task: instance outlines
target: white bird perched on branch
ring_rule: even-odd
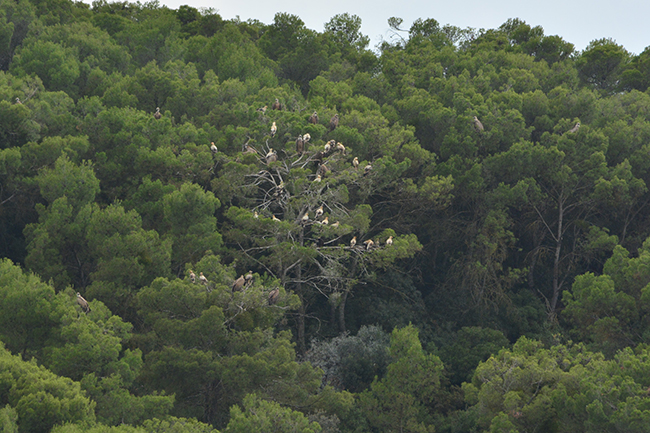
[[[271,129],[271,136],[274,137],[277,131],[277,128],[275,120],[272,124]]]
[[[573,133],[577,132],[581,125],[580,122],[577,122],[571,130],[567,131],[567,133]]]
[[[207,279],[202,272],[200,272],[199,279],[200,282],[205,285],[208,285],[208,281]]]
[[[478,116],[474,116],[473,118],[474,126],[477,132],[482,132],[484,131],[484,127],[483,125],[477,117]]]
[[[216,154],[218,151],[217,146],[213,143],[215,142],[211,142],[210,148],[212,152]]]
[[[319,218],[324,213],[323,206],[322,204],[316,211],[315,214],[315,218]]]
[[[76,293],[77,301],[77,302],[85,313],[89,313],[91,310],[88,303],[85,298],[82,297],[79,292]]]

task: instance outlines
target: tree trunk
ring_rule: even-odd
[[[338,323],[339,327],[339,333],[341,334],[345,333],[346,329],[345,322],[345,306],[347,297],[350,289],[348,289],[342,294],[341,299],[339,305],[339,319]]]
[[[303,355],[306,351],[305,336],[305,317],[306,313],[305,302],[302,290],[302,263],[298,263],[296,271],[296,276],[297,282],[296,289],[301,302],[298,312],[297,328],[297,344],[299,353]],[[304,229],[301,228],[299,235],[299,243],[301,247],[304,246]]]
[[[554,320],[561,287],[560,278],[559,279],[560,270],[559,270],[561,254],[563,235],[564,200],[560,199],[558,203],[559,207],[558,212],[558,225],[556,237],[555,254],[554,259],[552,288],[553,290],[549,308],[549,319]]]

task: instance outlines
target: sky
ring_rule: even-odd
[[[391,40],[386,19],[395,16],[403,19],[403,27],[408,29],[414,20],[432,18],[438,21],[440,25],[450,24],[461,28],[492,29],[497,28],[510,18],[518,18],[533,26],[542,25],[545,35],[558,35],[566,41],[574,44],[577,50],[582,50],[594,39],[611,38],[634,54],[638,54],[650,45],[650,1],[646,0],[502,0],[498,1],[460,0],[419,0],[329,0],[325,1],[301,0],[159,0],[161,4],[173,9],[186,4],[195,8],[208,7],[215,9],[225,20],[239,16],[241,20],[256,19],[266,24],[271,24],[276,12],[286,12],[300,17],[308,28],[322,32],[325,24],[334,16],[345,12],[359,16],[362,21],[361,32],[371,38],[370,48],[374,48],[382,39]]]

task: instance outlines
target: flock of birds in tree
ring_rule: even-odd
[[[317,168],[313,182],[322,182],[330,171],[325,162],[326,157],[336,154],[345,156],[347,151],[345,145],[332,139],[326,142],[322,148],[311,155],[309,161],[316,162]],[[329,224],[329,216],[324,216],[323,204],[314,212],[314,219],[311,219],[309,210],[305,211],[299,219],[299,223],[304,226],[312,224],[326,225],[335,229],[339,227],[339,221]],[[302,157],[312,137],[308,132],[297,137],[295,141],[296,156]],[[380,247],[380,241],[367,240],[363,242],[363,246],[357,246],[356,235],[350,242],[350,248],[355,249],[360,248],[367,251]],[[279,160],[277,152],[269,146],[268,152],[263,156],[263,162],[269,165]],[[329,124],[329,132],[334,131],[339,125],[340,118],[338,114],[334,114],[331,118]],[[310,124],[319,124],[320,120],[317,112],[315,111],[307,118]],[[242,153],[258,153],[248,142],[243,145]],[[271,106],[271,110],[282,110],[282,105],[277,97]],[[272,139],[277,133],[278,128],[276,121],[272,121],[270,132]],[[284,188],[284,184],[282,180],[275,190],[274,197],[280,196]],[[369,162],[363,169],[363,177],[368,176],[372,170],[372,166]],[[355,156],[352,161],[353,168],[357,171],[360,164],[359,159]],[[322,237],[316,241],[316,247],[321,247],[325,244]],[[385,241],[385,246],[391,246],[393,242],[393,235]],[[272,221],[278,222],[282,221],[272,212],[271,217]],[[263,114],[267,112],[267,105],[256,110]],[[254,210],[254,218],[259,218],[258,212]]]
[[[329,140],[324,146],[322,151],[317,151],[311,159],[316,162],[318,167],[313,182],[321,182],[330,170],[324,162],[324,158],[333,152],[338,152],[342,155],[346,155],[346,147],[340,142]],[[310,220],[309,211],[305,212],[299,221],[304,225],[313,224],[327,225],[333,228],[339,228],[339,220],[329,225],[329,216],[322,217],[324,213],[322,204],[316,211],[314,221]],[[242,275],[234,281],[231,288],[233,293],[244,290],[253,283],[253,274],[250,270],[246,275]],[[296,147],[296,153],[301,156],[305,152],[306,146],[311,138],[309,132],[298,136],[295,143]],[[87,300],[77,291],[76,299],[83,312],[88,314],[91,310]],[[270,147],[264,158],[267,165],[278,161],[278,156],[274,149]],[[279,289],[275,288],[268,293],[268,305],[274,305],[278,300],[280,294]],[[380,242],[369,239],[364,241],[362,249],[367,251],[380,247]],[[474,114],[472,122],[477,133],[482,134],[485,130],[483,123]],[[339,125],[339,115],[334,113],[329,123],[329,132],[335,130]],[[247,143],[243,144],[242,153],[258,154],[257,150]],[[319,124],[320,118],[315,110],[308,118],[309,124]],[[209,288],[209,281],[201,271],[198,278],[200,283]],[[271,106],[271,110],[282,110],[282,105],[277,97]],[[277,125],[274,120],[269,131],[272,138],[277,134]],[[372,171],[372,166],[369,162],[364,168],[363,176],[367,176]],[[576,133],[581,125],[579,121],[566,133]],[[350,241],[349,245],[351,249],[357,248],[357,239],[355,235]],[[195,272],[190,270],[189,277],[192,283],[196,283],[197,278]],[[360,163],[356,155],[352,161],[353,168],[357,170]],[[214,155],[218,152],[217,146],[212,141],[209,147]],[[158,106],[153,116],[157,120],[161,119],[162,115]],[[385,246],[391,246],[393,242],[393,236],[389,236],[385,242]],[[256,110],[265,115],[268,106],[264,106]],[[322,247],[324,243],[322,236],[316,243],[316,247]],[[272,220],[278,222],[282,221],[272,213]],[[254,218],[259,218],[259,214],[254,210]],[[19,98],[16,98],[16,104],[22,104]],[[279,189],[283,189],[283,182],[280,183]]]

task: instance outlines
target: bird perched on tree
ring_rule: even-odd
[[[317,124],[319,123],[319,119],[318,115],[316,111],[314,111],[312,115],[308,118],[309,123],[313,124]]]
[[[258,211],[254,211],[254,218],[257,219],[259,218],[259,216],[257,212]]]
[[[303,136],[301,135],[299,135],[295,142],[296,144],[296,151],[298,154],[302,154],[304,150],[304,143]]]
[[[272,215],[272,220],[275,221],[279,222],[280,220],[274,215]]]
[[[219,151],[218,150],[216,146],[214,143],[215,142],[211,142],[210,148],[213,153],[215,154]]]
[[[190,272],[189,277],[192,283],[195,283],[196,279],[196,276],[194,272],[192,271],[194,270],[190,270]]]
[[[15,99],[15,103],[19,105],[23,105],[22,104],[21,100],[17,97]]]
[[[270,149],[266,156],[266,160],[267,164],[277,161],[277,155],[273,150],[271,147]]]
[[[88,303],[85,298],[82,297],[79,292],[76,293],[77,301],[77,302],[85,313],[89,313],[91,310]]]
[[[275,288],[269,292],[268,299],[268,303],[269,305],[273,305],[276,303],[277,303],[279,296],[280,293],[279,288]]]
[[[337,221],[330,226],[333,228],[338,228],[339,226],[339,221]]]
[[[366,250],[370,250],[374,245],[374,243],[371,239],[367,239],[369,240],[364,241],[365,247],[366,245]]]
[[[386,245],[389,246],[393,244],[393,236],[391,235],[386,241]]]
[[[345,147],[342,143],[338,142],[336,144],[336,149],[340,151],[341,153],[341,154],[345,155]]]
[[[277,131],[277,128],[275,120],[273,123],[272,121],[271,131],[271,136],[274,137]]]
[[[581,125],[580,122],[577,122],[573,128],[570,130],[566,132],[568,133],[573,133],[577,132]]]
[[[242,289],[245,283],[245,279],[243,275],[242,275],[232,283],[232,292],[239,291]]]
[[[329,140],[324,146],[324,154],[328,154],[332,148],[333,145],[335,145],[335,140]]]
[[[370,172],[372,170],[372,166],[373,165],[369,164],[364,167],[364,176],[367,176]]]
[[[309,220],[309,216],[307,211],[303,216],[301,220],[303,224],[306,224]]]
[[[323,205],[322,205],[316,210],[315,215],[315,217],[316,219],[323,215],[324,211],[323,209]]]
[[[267,108],[266,104],[265,106],[258,108],[257,111],[262,113],[263,115],[266,112]]]
[[[330,131],[331,131],[337,128],[339,124],[339,116],[340,115],[336,114],[331,118],[330,123]]]
[[[325,177],[326,173],[330,171],[328,167],[324,164],[321,164],[318,169],[317,171],[317,175],[320,175],[321,177]]]
[[[355,170],[357,170],[359,165],[359,162],[358,157],[355,157],[352,162],[352,164]]]
[[[161,118],[162,116],[162,114],[160,112],[160,108],[158,107],[157,106],[156,111],[154,114],[154,118],[157,120]]]
[[[484,131],[484,127],[483,125],[477,117],[478,116],[474,116],[473,119],[474,127],[477,132],[479,132],[479,133]]]
[[[248,141],[247,143],[244,143],[242,147],[242,153],[257,153],[255,149],[252,147],[248,145]]]
[[[356,237],[355,235],[350,242],[350,248],[354,248],[357,242]]]
[[[249,270],[247,274],[244,276],[245,282],[246,280],[246,285],[248,285],[252,284],[253,280],[253,275],[252,270]]]
[[[208,285],[208,281],[207,279],[202,272],[200,272],[199,279],[199,281],[203,284],[207,286]]]
[[[330,224],[329,223],[328,217],[325,217],[321,223],[321,224],[326,225]]]
[[[303,136],[303,140],[305,144],[310,141],[311,137],[309,133],[305,133]]]
[[[314,182],[321,182],[322,180],[322,178],[320,174],[317,174],[314,180]]]
[[[275,102],[272,105],[272,110],[281,110],[281,106],[280,102],[278,98],[275,98]]]

